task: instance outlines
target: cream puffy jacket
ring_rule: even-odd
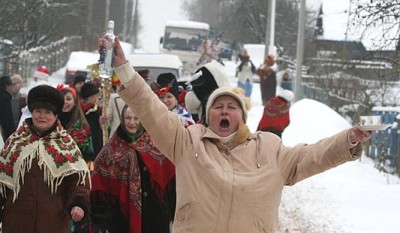
[[[311,145],[302,144],[292,148],[286,147],[282,144],[280,139],[272,134],[264,132],[249,133],[245,125],[238,131],[246,132],[244,139],[239,143],[227,146],[221,144],[218,136],[202,125],[192,125],[185,129],[174,113],[170,112],[138,74],[133,69],[128,63],[115,69],[124,86],[119,94],[137,115],[160,151],[171,159],[176,167],[177,204],[173,229],[173,233],[242,233],[275,232],[281,195],[284,185],[292,185],[299,181],[348,161],[353,160],[360,156],[361,152],[360,146],[354,147],[348,142],[348,130]]]

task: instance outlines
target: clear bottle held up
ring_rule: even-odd
[[[108,22],[107,31],[103,37],[103,46],[100,53],[99,66],[99,76],[102,78],[111,78],[113,75],[113,70],[112,65],[114,53],[114,45],[115,41],[114,28],[114,22],[115,21],[111,20]]]

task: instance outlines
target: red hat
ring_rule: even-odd
[[[178,102],[180,103],[185,101],[185,98],[186,94],[190,91],[186,90],[184,90],[180,92],[178,96]]]
[[[50,76],[49,71],[45,66],[39,66],[34,73],[33,77],[34,76],[36,78],[42,79],[44,80],[48,80],[46,79]]]

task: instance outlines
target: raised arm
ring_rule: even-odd
[[[146,130],[150,135],[156,146],[161,152],[167,156],[175,163],[176,158],[182,155],[184,150],[191,145],[191,140],[189,140],[189,134],[185,128],[182,125],[176,113],[171,112],[159,99],[140,75],[135,71],[126,58],[117,38],[116,37],[115,46],[115,56],[113,61],[114,69],[120,80],[123,85],[120,92],[120,96],[137,115]],[[101,47],[101,42],[99,44]]]

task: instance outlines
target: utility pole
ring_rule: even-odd
[[[265,39],[265,53],[264,51],[265,56],[263,57],[265,57],[268,55],[269,51],[269,46],[271,42],[270,43],[271,33],[271,21],[272,9],[272,5],[274,0],[268,0],[268,8],[267,15],[265,18],[266,22]]]
[[[295,101],[297,101],[301,99],[302,95],[302,68],[304,49],[304,41],[305,27],[306,5],[306,0],[301,0],[300,10],[300,14],[298,26],[298,37],[297,42],[296,63],[296,80],[295,97]]]
[[[275,22],[276,4],[276,0],[270,0],[270,9],[272,9],[268,11],[270,11],[270,37],[268,49],[268,54],[270,54],[274,56],[276,59],[277,55],[274,39],[275,37]]]

